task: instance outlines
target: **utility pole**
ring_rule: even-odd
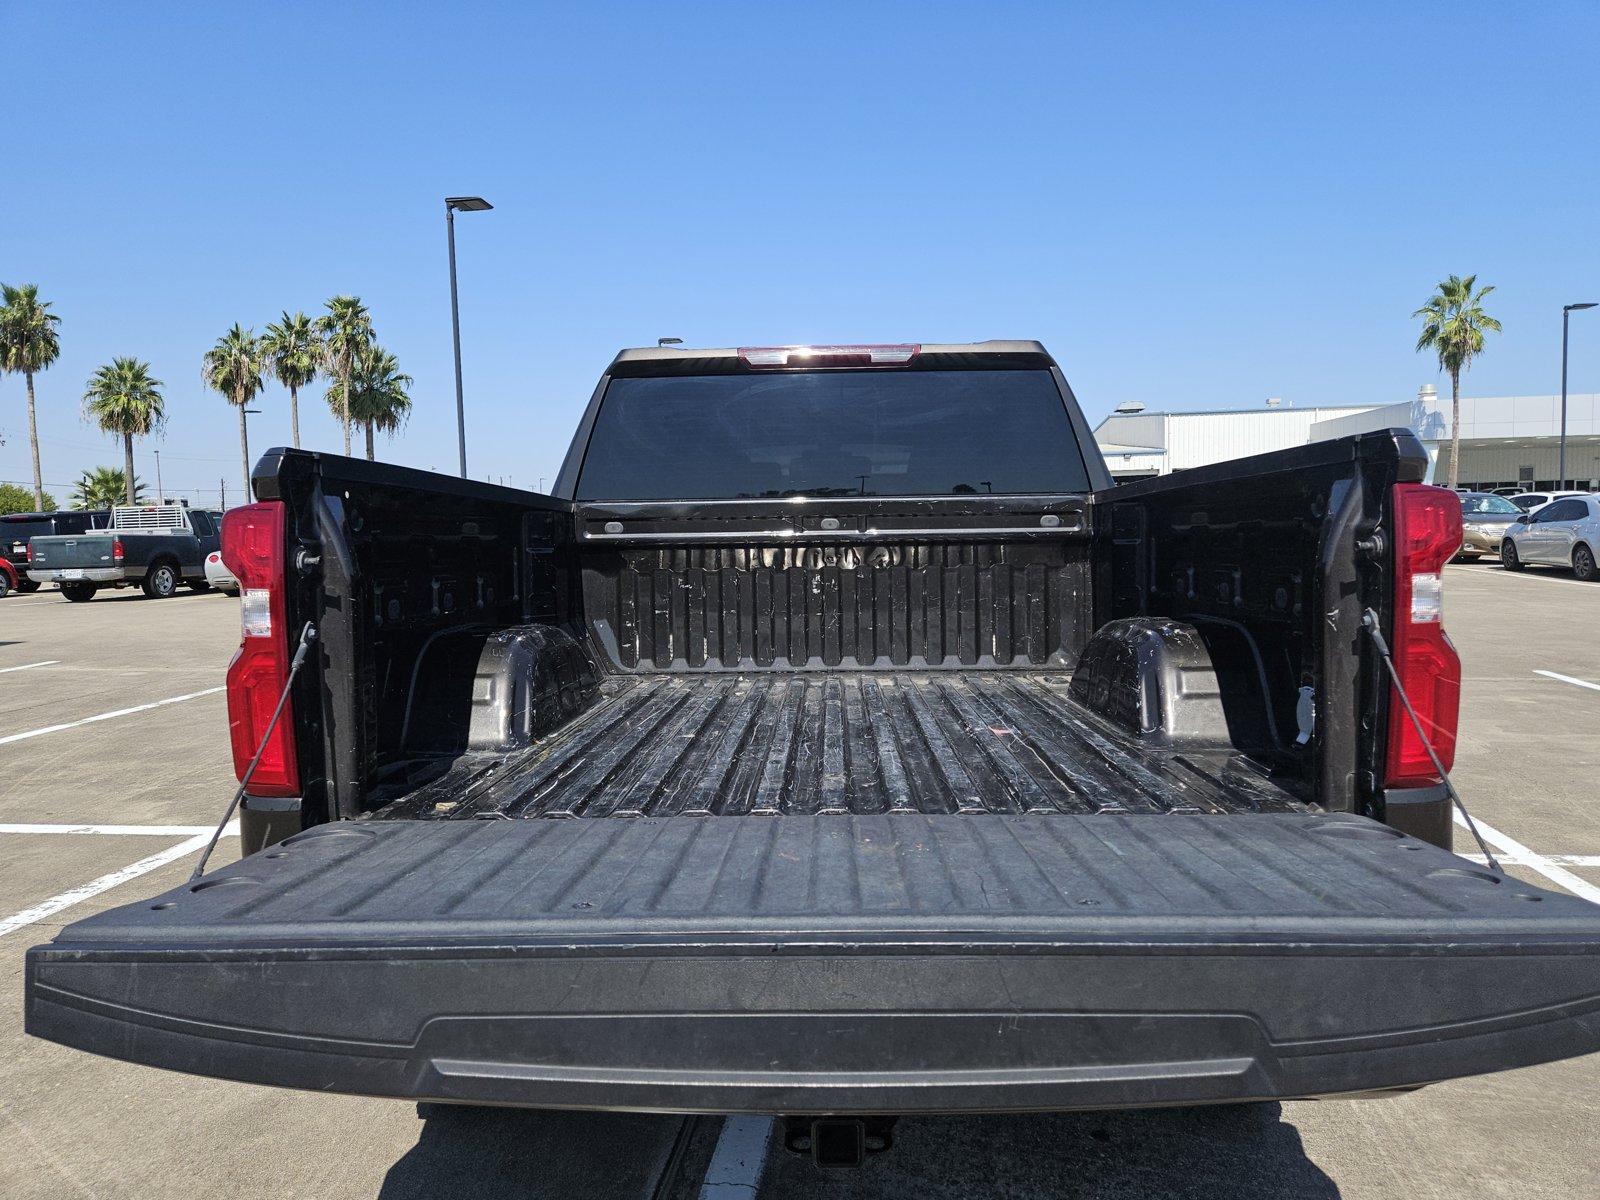
[[[454,218],[457,211],[473,212],[490,210],[493,206],[481,197],[446,197],[447,235],[451,301],[452,332],[454,356],[458,433],[459,473],[462,478],[467,478],[466,448],[464,426],[464,412],[456,265]]]
[[[158,489],[158,505],[164,505],[164,493],[162,485],[161,469],[160,464],[160,454],[159,450],[154,450],[156,468]]]
[[[1564,305],[1563,311],[1560,424],[1558,460],[1558,477],[1555,485],[1557,491],[1567,489],[1566,472],[1567,422],[1567,381],[1569,324],[1570,312],[1595,308],[1598,302],[1586,302]]]
[[[220,478],[219,481],[219,509],[223,511],[227,510],[226,497],[226,482],[225,478]]]

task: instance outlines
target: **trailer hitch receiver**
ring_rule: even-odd
[[[827,1169],[858,1168],[870,1156],[886,1152],[892,1148],[895,1117],[834,1115],[823,1117],[785,1117],[784,1144],[793,1153],[810,1155],[816,1166]]]

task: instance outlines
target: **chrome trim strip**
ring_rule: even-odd
[[[909,528],[869,529],[864,531],[771,529],[738,531],[635,532],[609,533],[584,531],[583,538],[588,541],[730,540],[796,539],[815,540],[866,540],[875,538],[1019,535],[1030,537],[1076,535],[1087,534],[1086,526],[1064,524],[1056,527],[1028,526],[995,527]]]

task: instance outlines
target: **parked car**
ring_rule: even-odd
[[[211,587],[228,594],[238,595],[240,590],[238,581],[224,563],[219,550],[213,550],[205,556],[205,577]]]
[[[109,509],[92,510],[60,510],[47,512],[15,513],[0,516],[0,559],[6,563],[10,570],[1,570],[15,590],[24,593],[36,591],[41,585],[28,577],[28,544],[33,537],[81,533],[96,528],[103,528],[109,522]]]
[[[1463,543],[1457,558],[1462,561],[1475,561],[1486,554],[1498,557],[1501,541],[1507,528],[1523,511],[1502,496],[1478,492],[1469,492],[1461,495],[1463,522]]]
[[[19,587],[19,576],[9,560],[0,556],[0,598],[4,598]]]
[[[1600,496],[1587,494],[1559,498],[1517,519],[1508,529],[1501,547],[1502,564],[1509,570],[1521,570],[1529,564],[1551,565],[1570,568],[1578,579],[1586,581],[1600,579],[1597,561],[1600,557]]]
[[[1589,494],[1581,491],[1536,491],[1519,493],[1509,496],[1510,501],[1523,511],[1532,511],[1556,499],[1583,496]]]
[[[816,1145],[863,1145],[863,1125],[903,1112],[994,1112],[1256,1101],[1401,1088],[1600,1050],[1600,908],[1451,855],[1451,803],[1439,772],[1453,762],[1462,666],[1441,622],[1441,568],[1462,546],[1460,500],[1422,481],[1428,456],[1410,430],[1377,431],[1115,486],[1060,368],[1037,342],[962,345],[623,351],[602,377],[550,495],[314,452],[275,448],[255,467],[255,502],[226,514],[224,559],[243,587],[241,645],[226,678],[233,755],[248,784],[240,831],[249,856],[180,887],[71,923],[26,957],[26,1027],[31,1034],[136,1063],[317,1091],[537,1107],[789,1115]],[[1416,718],[1400,706],[1370,628],[1381,630]]]
[[[205,556],[219,548],[218,513],[194,509],[178,504],[114,507],[109,527],[73,536],[34,536],[29,543],[29,577],[34,583],[57,582],[68,601],[88,601],[103,587],[141,586],[148,598],[164,598],[173,595],[182,583],[200,590],[206,588]]]

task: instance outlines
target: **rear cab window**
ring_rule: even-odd
[[[1088,474],[1061,389],[1047,369],[902,370],[866,369],[623,377],[610,379],[600,403],[575,488],[578,501],[716,500],[862,496],[953,496],[983,494],[1046,494],[1090,491]]]

